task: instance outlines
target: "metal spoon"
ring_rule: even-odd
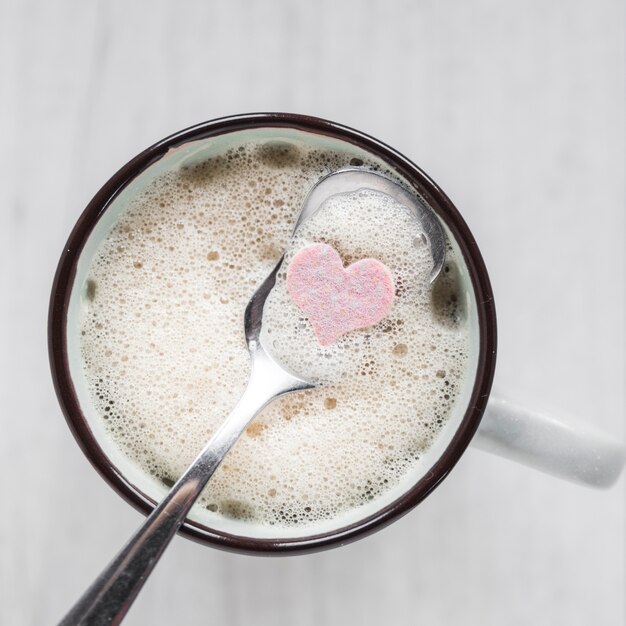
[[[132,538],[87,590],[61,622],[59,626],[112,626],[120,624],[149,575],[210,478],[253,418],[268,404],[281,395],[314,387],[312,383],[292,375],[273,359],[260,343],[264,302],[275,284],[277,274],[283,258],[253,295],[245,311],[244,322],[246,340],[251,360],[251,373],[247,387],[233,410],[194,461],[155,508]],[[433,211],[418,198],[387,177],[362,169],[344,169],[325,176],[313,188],[304,202],[294,230],[315,213],[328,198],[335,195],[366,189],[385,193],[415,212],[423,227],[430,244],[433,261],[431,283],[441,271],[445,256],[445,235]]]

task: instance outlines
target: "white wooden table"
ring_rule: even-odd
[[[619,0],[532,0],[287,2],[41,1],[0,0],[0,333],[0,489],[0,623],[10,626],[54,624],[141,520],[91,469],[67,430],[51,386],[46,349],[47,301],[55,267],[70,228],[94,192],[123,163],[152,142],[192,123],[228,114],[258,110],[283,110],[315,114],[367,131],[411,157],[440,183],[465,215],[490,268],[499,316],[501,342],[496,388],[589,420],[618,437],[624,434],[624,341],[625,63],[624,4]],[[282,625],[407,624],[505,626],[623,626],[625,619],[625,530],[624,478],[610,490],[597,493],[470,449],[447,481],[415,511],[379,534],[344,548],[313,556],[270,559],[232,556],[177,537],[126,620],[127,625]]]

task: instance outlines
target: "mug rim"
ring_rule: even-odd
[[[201,524],[187,520],[178,532],[192,539],[222,549],[241,553],[284,555],[311,552],[346,544],[382,528],[407,513],[431,493],[452,470],[469,444],[478,427],[487,404],[494,376],[497,339],[495,308],[489,277],[476,241],[458,210],[434,181],[414,163],[389,146],[366,134],[344,125],[308,115],[269,112],[241,114],[203,122],[172,134],[144,150],[118,170],[98,191],[79,217],[64,248],[53,280],[48,319],[48,348],[52,379],[58,400],[72,434],[90,463],[113,489],[138,510],[148,515],[156,504],[130,482],[102,451],[82,412],[70,373],[67,343],[67,317],[70,297],[77,266],[84,244],[102,215],[123,189],[147,168],[161,158],[171,149],[191,141],[201,140],[236,131],[258,128],[288,128],[335,138],[357,146],[386,161],[412,185],[433,208],[451,231],[464,257],[475,296],[479,334],[477,367],[470,399],[460,424],[446,448],[433,464],[429,472],[391,503],[367,517],[334,530],[302,537],[276,538],[245,537],[211,529]]]

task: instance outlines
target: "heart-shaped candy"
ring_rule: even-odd
[[[331,245],[318,243],[306,247],[294,255],[287,269],[287,290],[294,302],[306,315],[321,345],[326,346],[334,342],[342,335],[350,331],[372,326],[387,316],[393,305],[395,288],[391,271],[378,260],[370,258],[360,260],[345,268],[337,251]]]

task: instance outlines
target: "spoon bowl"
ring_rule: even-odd
[[[305,199],[294,228],[294,233],[308,219],[313,216],[330,197],[337,195],[365,190],[378,192],[389,196],[400,204],[411,210],[422,226],[424,235],[430,248],[433,265],[430,275],[430,283],[434,282],[442,270],[445,260],[446,239],[442,227],[433,210],[414,193],[412,193],[388,176],[362,168],[343,168],[321,178],[311,190]]]

